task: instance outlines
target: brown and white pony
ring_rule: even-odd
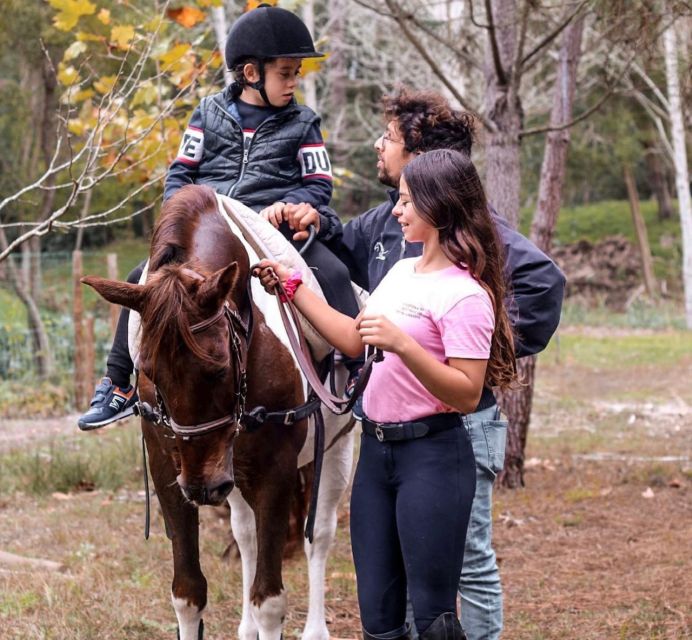
[[[242,557],[244,602],[239,634],[241,640],[280,640],[286,605],[281,568],[298,468],[312,460],[312,428],[305,419],[291,426],[267,422],[253,433],[241,429],[237,418],[244,411],[263,405],[270,412],[290,409],[304,402],[303,382],[290,352],[267,322],[248,287],[249,259],[245,246],[219,214],[216,194],[209,187],[186,185],[165,203],[151,243],[148,277],[145,284],[131,284],[90,277],[83,279],[106,299],[141,314],[139,369],[139,397],[165,417],[159,425],[151,414],[141,422],[153,481],[172,545],[174,568],[172,595],[181,640],[197,640],[203,637],[202,615],[207,602],[207,584],[199,563],[198,530],[198,506],[220,504],[227,498],[231,506],[231,526]],[[312,544],[304,543],[309,564],[310,604],[302,640],[329,640],[324,616],[324,578],[326,558],[336,530],[336,508],[349,479],[352,462],[352,437],[342,418],[326,413],[327,444]],[[276,304],[270,296],[264,303]]]

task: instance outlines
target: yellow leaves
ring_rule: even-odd
[[[101,42],[105,41],[104,36],[81,31],[76,33],[76,39],[81,42]]]
[[[63,85],[68,87],[78,83],[80,79],[78,71],[74,67],[70,65],[65,65],[62,61],[58,68],[58,81]]]
[[[154,103],[158,96],[158,90],[151,81],[146,81],[139,86],[129,106],[134,107],[140,105],[148,105]]]
[[[104,8],[98,13],[97,17],[100,22],[105,25],[109,25],[111,20],[110,10]]]
[[[63,57],[63,61],[67,62],[76,58],[87,50],[87,45],[80,41],[74,41],[65,51]]]
[[[206,14],[197,8],[192,6],[185,6],[175,9],[168,9],[166,13],[168,17],[174,20],[186,28],[190,28],[205,19]]]
[[[105,95],[111,92],[115,85],[118,79],[118,75],[113,75],[109,76],[103,76],[96,80],[93,85],[97,92]]]
[[[223,0],[197,0],[197,4],[201,7],[206,7],[204,8],[213,7],[219,7],[223,6]]]
[[[82,16],[95,14],[96,6],[87,0],[48,0],[50,4],[58,13],[53,19],[54,24],[56,28],[62,31],[70,31],[77,23]]]
[[[301,75],[305,76],[311,73],[319,72],[321,68],[324,63],[328,58],[330,54],[328,52],[324,57],[320,58],[307,58],[302,60],[301,67]]]
[[[175,46],[171,49],[162,54],[159,54],[157,57],[164,66],[168,67],[172,67],[180,62],[183,58],[191,49],[191,45],[187,43],[183,43]]]
[[[130,44],[134,37],[135,33],[134,27],[130,25],[125,25],[121,26],[116,26],[112,28],[111,33],[110,40],[117,45],[117,47],[124,50],[128,49]]]
[[[153,33],[160,29],[162,33],[167,26],[162,16],[157,16],[142,25],[143,30],[150,33]]]
[[[177,87],[181,87],[190,82],[199,71],[196,66],[196,58],[189,43],[182,43],[163,53],[156,56],[163,65],[163,71],[167,73],[171,82]]]
[[[277,6],[278,0],[247,0],[246,5],[245,12],[252,10],[256,8],[261,4],[267,4],[273,6]]]

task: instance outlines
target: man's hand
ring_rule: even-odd
[[[307,230],[310,225],[314,225],[316,233],[320,230],[320,217],[318,212],[312,205],[305,203],[298,204],[285,204],[283,211],[284,217],[288,222],[290,228],[295,231],[292,240],[297,241],[306,240],[310,234]]]
[[[282,202],[275,202],[275,203],[262,209],[259,213],[264,219],[268,221],[276,228],[278,228],[285,218],[285,209],[288,205]]]

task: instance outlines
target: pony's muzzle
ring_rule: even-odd
[[[229,474],[221,474],[208,483],[204,484],[185,484],[180,476],[178,476],[178,482],[185,497],[190,501],[200,506],[204,505],[217,506],[223,503],[235,486],[234,478]]]

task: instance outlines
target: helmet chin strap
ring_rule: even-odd
[[[258,60],[258,71],[260,77],[258,81],[252,83],[248,82],[247,85],[254,89],[258,91],[261,97],[267,106],[273,106],[270,101],[266,93],[265,86],[265,67],[264,60]]]

